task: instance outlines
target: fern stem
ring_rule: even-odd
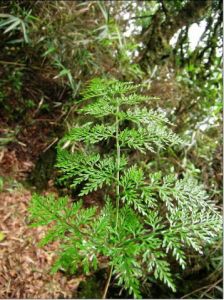
[[[120,192],[120,153],[121,155],[119,140],[119,116],[118,118],[119,110],[119,105],[117,105],[116,118],[116,149],[117,153],[116,168],[117,169],[116,176],[116,229],[118,225],[118,223],[119,208]]]
[[[108,290],[112,275],[113,266],[111,266],[109,276],[106,284],[102,298],[102,299],[106,299],[107,292]]]
[[[119,134],[119,119],[118,115],[119,111],[119,106],[117,103],[116,118],[115,124],[116,128],[116,149],[117,153],[116,162],[116,170],[117,168],[116,175],[116,223],[115,227],[117,228],[118,224],[119,208],[120,192],[120,153]],[[110,271],[106,285],[104,291],[102,299],[105,299],[107,294],[112,275],[113,265],[112,265],[110,269]]]

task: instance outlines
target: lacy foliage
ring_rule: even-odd
[[[60,171],[60,182],[68,184],[73,190],[79,187],[78,201],[72,204],[67,197],[56,199],[52,195],[48,196],[33,195],[30,212],[34,220],[34,226],[52,225],[41,242],[42,245],[59,239],[61,244],[58,258],[52,270],[64,269],[73,273],[80,267],[87,273],[98,268],[102,257],[106,258],[119,285],[125,288],[137,298],[141,297],[140,289],[142,280],[148,276],[153,276],[175,291],[175,285],[170,262],[171,255],[184,270],[187,263],[186,251],[190,249],[203,254],[203,248],[207,243],[212,243],[220,232],[222,227],[222,220],[214,205],[210,202],[202,187],[193,179],[188,177],[178,180],[174,174],[163,177],[160,172],[149,175],[137,162],[133,162],[128,156],[128,149],[133,149],[145,153],[169,146],[184,143],[167,127],[170,123],[165,115],[157,111],[138,108],[150,98],[136,94],[138,85],[110,80],[94,79],[83,93],[83,98],[91,101],[78,111],[82,114],[88,115],[94,120],[83,125],[78,123],[59,143],[58,150],[57,166]],[[95,207],[84,208],[80,197],[102,188],[110,192],[110,197],[105,193],[105,206],[100,210]],[[101,141],[109,141],[113,145],[108,153],[100,155],[97,146]],[[73,152],[66,150],[72,145]],[[118,189],[117,197],[113,196]],[[124,128],[123,124],[130,124]],[[121,157],[117,150],[121,150]]]

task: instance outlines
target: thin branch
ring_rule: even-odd
[[[203,297],[205,293],[209,291],[213,288],[219,283],[223,280],[222,278],[220,279],[211,286],[212,285],[208,285],[197,289],[187,294],[180,298],[183,299],[184,299],[197,292],[207,289],[201,296],[201,298]]]
[[[102,298],[103,299],[105,299],[107,294],[108,290],[112,275],[113,266],[111,266],[109,276],[106,284]]]
[[[159,0],[160,4],[161,4],[162,10],[164,13],[168,21],[169,18],[168,11],[168,10],[165,5],[164,0]]]
[[[204,297],[206,293],[210,291],[214,288],[220,283],[223,281],[223,278],[221,278],[213,284],[204,292],[203,293],[201,296],[202,299]]]

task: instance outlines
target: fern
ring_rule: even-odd
[[[76,127],[71,130],[61,141],[62,144],[64,141],[76,143],[85,141],[84,142],[92,144],[97,143],[103,140],[107,140],[109,138],[114,136],[115,130],[115,126],[106,126],[103,124],[92,126],[92,123],[87,123],[86,125],[81,128],[80,127]]]
[[[58,146],[57,167],[60,173],[59,180],[61,184],[66,184],[72,189],[78,189],[77,202],[72,204],[67,197],[56,199],[52,196],[44,196],[34,195],[30,207],[30,212],[34,221],[33,226],[51,225],[41,243],[43,245],[58,239],[61,245],[59,251],[58,258],[53,267],[53,272],[62,269],[74,273],[78,268],[83,268],[83,272],[88,273],[100,267],[102,258],[107,261],[110,271],[104,293],[105,298],[112,274],[119,285],[126,289],[137,298],[141,298],[141,282],[150,276],[162,282],[175,291],[175,276],[172,276],[172,268],[169,261],[171,255],[183,269],[187,266],[186,250],[191,249],[202,254],[205,245],[213,242],[223,226],[221,217],[215,206],[208,198],[202,187],[193,179],[188,177],[178,180],[173,173],[163,177],[161,172],[147,174],[146,170],[140,167],[138,162],[129,157],[129,149],[134,149],[144,154],[157,151],[168,146],[184,144],[182,140],[167,127],[172,125],[163,113],[138,107],[138,105],[153,99],[138,95],[137,91],[140,86],[111,80],[96,79],[91,82],[83,93],[83,99],[90,101],[79,109],[80,114],[87,114],[90,122],[83,124],[78,124],[60,141]],[[104,191],[104,206],[100,208],[95,207],[83,208],[82,197],[100,189]],[[99,145],[102,141],[107,142],[107,147],[99,154]]]

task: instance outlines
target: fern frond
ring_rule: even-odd
[[[164,225],[162,221],[163,221],[163,218],[160,216],[159,215],[158,211],[149,211],[149,212],[145,220],[145,222],[146,224],[151,226],[153,230],[153,231],[157,231],[163,229],[164,227]]]
[[[95,191],[100,188],[104,185],[108,185],[115,180],[115,173],[116,169],[115,166],[115,162],[113,158],[109,157],[102,160],[101,160],[87,169],[84,169],[79,172],[78,176],[74,179],[72,184],[71,187],[76,187],[78,183],[79,184],[84,181],[87,181],[79,194],[79,196],[81,196],[86,195],[93,191]]]
[[[110,80],[106,79],[95,78],[97,79],[93,79],[90,83],[82,93],[84,99],[89,99],[97,97],[107,96],[111,97],[115,96],[122,95],[136,91],[141,85],[134,85],[133,83],[129,82],[121,82],[114,79]]]
[[[120,98],[116,98],[112,101],[115,103],[119,105],[126,105],[131,106],[142,103],[147,102],[150,100],[155,100],[159,99],[157,97],[153,97],[145,96],[137,94],[133,93],[135,94],[127,95],[128,96],[122,95]]]
[[[153,260],[155,264],[155,268],[154,273],[155,279],[159,279],[158,278],[163,282],[170,288],[171,288],[173,292],[176,292],[176,288],[171,275],[170,267],[169,263],[165,260],[161,259],[159,259],[154,256]]]
[[[138,259],[141,255],[141,248],[137,241],[141,242],[141,237],[144,231],[142,224],[138,215],[127,205],[121,208],[121,212],[119,216],[119,227],[110,229],[110,239],[113,243],[111,244],[110,249],[108,253],[112,258],[113,268],[113,272],[118,280],[118,285],[124,286],[129,292],[131,294],[138,298],[141,298],[140,291],[140,284],[139,280],[142,275],[141,261]]]
[[[82,113],[93,116],[97,118],[105,117],[106,116],[111,115],[115,115],[116,111],[116,106],[112,105],[108,99],[105,97],[103,98],[95,101],[95,102],[88,105],[87,105],[81,109],[79,109],[79,113]]]
[[[163,148],[168,145],[180,144],[180,139],[173,133],[167,129],[161,128],[158,126],[149,126],[148,128],[128,129],[127,128],[120,132],[120,136],[119,136],[121,144],[121,147],[129,147],[129,148],[138,150],[143,153],[145,153],[147,149],[148,150],[152,152],[155,152],[155,148]]]
[[[124,111],[119,113],[119,116],[121,120],[128,120],[133,122],[137,124],[138,125],[144,124],[145,125],[151,125],[151,123],[155,122],[158,124],[162,124],[166,123],[169,124],[173,125],[172,124],[165,115],[166,114],[157,111],[151,110],[153,109],[149,110],[146,108],[136,108],[132,109],[128,109],[125,113]]]
[[[166,249],[166,253],[168,253],[170,250],[172,254],[176,259],[179,263],[183,270],[186,266],[186,258],[184,252],[183,248],[182,250],[183,245],[181,240],[178,236],[175,231],[173,233],[172,229],[169,228],[168,230],[164,230],[163,233],[163,240],[162,247]]]
[[[140,96],[136,93],[140,86],[118,81],[98,78],[90,82],[83,94],[83,100],[93,100],[79,110],[79,112],[99,119],[99,123],[91,122],[76,125],[59,143],[57,155],[57,167],[59,171],[60,182],[74,189],[79,188],[78,198],[99,189],[104,190],[105,207],[97,207],[83,208],[81,201],[71,203],[67,197],[60,197],[57,201],[53,195],[43,196],[34,195],[29,209],[35,226],[48,225],[47,233],[40,243],[44,245],[55,240],[60,240],[60,250],[58,259],[53,267],[54,271],[61,269],[74,273],[81,266],[85,274],[98,268],[102,256],[106,259],[111,267],[119,285],[126,289],[137,298],[140,298],[140,281],[147,276],[153,276],[164,283],[175,292],[174,280],[171,275],[171,268],[169,262],[170,254],[184,270],[187,260],[186,250],[190,249],[202,254],[205,245],[213,243],[222,230],[222,219],[214,204],[210,201],[204,190],[197,182],[186,176],[179,181],[174,173],[163,177],[161,172],[146,174],[146,168],[139,167],[139,162],[133,162],[132,157],[128,158],[126,148],[135,149],[142,153],[184,143],[181,139],[166,126],[171,124],[165,114],[158,111],[135,107],[149,100],[148,96]],[[114,140],[108,154],[98,154],[97,142],[106,141],[109,146],[112,138]]]
[[[178,202],[178,205],[182,207],[185,206],[189,207],[189,209],[193,211],[195,209],[197,210],[198,208],[202,209],[205,208],[214,213],[220,215],[217,211],[217,207],[215,205],[212,201],[209,201],[208,196],[203,187],[203,186],[199,185],[195,179],[185,176],[183,179],[176,181],[173,191],[173,195]],[[190,207],[189,203],[191,203]]]
[[[119,140],[120,138],[121,147],[125,147],[127,146],[130,148],[138,150],[143,153],[145,153],[145,150],[149,150],[153,152],[155,152],[152,146],[153,142],[149,135],[148,131],[140,128],[138,130],[134,129],[127,129],[127,128],[120,132]]]
[[[142,169],[137,167],[135,164],[134,166],[130,167],[122,177],[121,175],[121,186],[123,187],[123,191],[121,194],[121,200],[125,203],[132,207],[136,210],[141,214],[143,215],[147,215],[148,208],[150,207],[154,207],[155,206],[154,199],[149,197],[149,193],[147,193],[148,191],[145,186],[144,177],[144,175]]]
[[[171,230],[173,231],[173,234],[180,237],[182,243],[200,253],[202,253],[203,245],[207,243],[212,243],[215,239],[217,235],[220,231],[222,227],[222,223],[221,216],[213,213],[209,211],[201,210],[196,210],[192,212],[191,210],[186,208],[184,210],[183,208],[172,212],[173,213],[166,217],[169,221]]]
[[[94,78],[94,79],[90,81],[90,82],[82,92],[81,94],[82,94],[84,100],[90,99],[92,98],[104,96],[106,94],[108,87],[111,83],[111,81],[105,79],[99,78]]]
[[[35,220],[35,224],[33,221],[32,226],[35,227],[45,225],[47,225],[53,221],[59,220],[58,219],[58,215],[62,212],[64,211],[65,207],[67,207],[68,203],[68,198],[66,197],[61,197],[57,201],[53,195],[43,196],[37,195],[39,194],[34,194],[32,197],[31,204],[29,208],[29,211],[33,220]],[[77,211],[80,207],[80,202],[76,207]]]
[[[72,154],[66,150],[62,149],[59,146],[57,153],[58,153],[56,166],[60,171],[61,174],[59,182],[67,182],[71,184],[72,184],[73,179],[77,177],[79,174],[83,172],[91,166],[95,165],[100,159],[100,155],[98,154],[87,155],[81,152],[76,152],[76,156]]]
[[[115,131],[115,127],[114,125],[108,126],[110,125],[98,124],[92,127],[92,123],[88,123],[87,125],[80,127],[76,127],[72,128],[70,132],[67,134],[65,136],[61,141],[60,144],[63,145],[65,142],[68,146],[68,142],[84,142],[88,144],[92,144],[100,142],[100,141],[109,139],[109,138],[114,136]],[[62,145],[62,148],[66,148],[64,147]]]
[[[114,270],[113,272],[116,276],[118,280],[117,284],[129,291],[129,293],[133,295],[135,299],[140,299],[142,298],[140,292],[140,283],[138,277],[140,277],[141,273],[139,271],[138,267],[139,267],[138,263],[131,258],[123,256],[123,258],[121,259],[114,258]]]
[[[133,210],[129,205],[125,204],[121,209],[120,211],[119,222],[120,226],[121,227],[116,230],[116,235],[119,236],[119,239],[126,243],[128,241],[126,237],[134,238],[138,235],[142,235],[140,234],[145,231],[143,225],[140,220],[138,213]]]

